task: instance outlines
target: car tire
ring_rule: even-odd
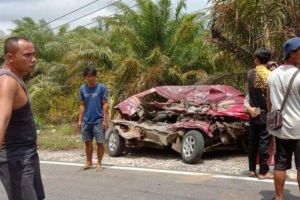
[[[199,162],[202,156],[204,149],[204,140],[203,136],[201,132],[194,130],[190,130],[192,131],[188,131],[183,138],[182,143],[181,153],[182,159],[185,163],[192,164]]]
[[[118,129],[112,128],[106,133],[108,134],[108,138],[107,142],[108,152],[111,157],[114,157],[121,156],[125,149],[125,139],[119,135],[119,134],[117,130]]]

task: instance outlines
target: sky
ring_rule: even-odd
[[[15,27],[14,20],[21,19],[24,17],[30,17],[37,21],[43,19],[48,22],[72,11],[96,0],[0,0],[0,30],[4,32],[5,34],[9,34],[11,29]],[[118,0],[99,0],[90,5],[74,13],[52,23],[50,23],[51,28],[54,28],[70,21],[77,18],[90,13],[107,5]],[[112,6],[108,7],[83,18],[79,20],[73,22],[69,24],[71,29],[77,26],[84,25],[90,23],[95,17],[100,16],[105,16],[110,15],[118,11],[117,9]],[[209,0],[186,0],[187,8],[187,12],[191,12],[202,9],[208,7],[207,2]],[[135,0],[121,0],[129,5],[135,5]],[[173,5],[177,4],[178,0],[172,0]]]

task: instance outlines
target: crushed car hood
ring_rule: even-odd
[[[230,86],[224,85],[193,85],[189,86],[164,86],[152,88],[150,89],[132,96],[123,101],[116,106],[120,113],[129,117],[137,114],[138,110],[142,103],[142,99],[147,95],[155,93],[167,100],[164,102],[160,102],[154,101],[150,102],[153,106],[176,113],[204,114],[212,116],[225,117],[230,117],[246,121],[250,120],[249,119],[249,115],[244,112],[243,104],[244,98],[244,94],[240,91]]]

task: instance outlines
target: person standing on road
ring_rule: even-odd
[[[249,103],[251,104],[245,106],[245,110],[250,114],[250,127],[248,147],[248,151],[249,171],[248,175],[251,177],[256,177],[256,163],[257,153],[259,156],[259,171],[258,178],[262,179],[267,178],[271,178],[272,176],[269,172],[268,160],[269,156],[269,147],[271,143],[272,139],[271,135],[267,132],[266,127],[266,121],[267,105],[266,101],[267,89],[267,79],[270,73],[266,66],[271,57],[271,53],[270,50],[264,48],[260,48],[255,51],[255,63],[256,67],[248,71],[248,83]]]
[[[92,158],[93,150],[93,139],[94,137],[97,144],[97,156],[98,160],[96,164],[96,168],[98,171],[102,170],[101,162],[105,151],[104,144],[105,137],[104,132],[107,127],[108,95],[106,86],[97,82],[97,70],[93,67],[90,66],[85,68],[83,73],[86,83],[80,86],[80,106],[78,126],[81,130],[82,135],[82,139],[85,143],[86,153],[86,162],[83,168],[84,170],[93,168]]]
[[[37,138],[36,128],[31,110],[31,106],[26,87],[22,79],[25,72],[33,72],[36,63],[35,54],[35,48],[31,41],[24,37],[10,37],[4,41],[4,54],[5,60],[3,68],[0,69],[0,106],[1,110],[0,115],[0,177],[8,196],[9,200],[41,200],[45,198],[44,190],[41,177],[39,159],[36,142]]]
[[[286,170],[291,169],[292,156],[294,153],[297,172],[297,181],[300,190],[300,94],[299,90],[300,86],[300,75],[298,74],[295,78],[285,105],[282,112],[283,116],[283,123],[281,129],[269,131],[271,132],[269,133],[275,136],[276,149],[275,156],[274,181],[276,194],[276,200],[283,200],[283,192],[286,175]],[[300,64],[300,37],[295,37],[286,41],[284,45],[284,63],[273,71],[269,77],[268,82],[268,110],[270,111],[279,110],[283,101],[286,92],[288,87],[289,81],[295,72],[297,71]]]

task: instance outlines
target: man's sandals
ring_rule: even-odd
[[[102,165],[99,163],[97,163],[96,166],[96,171],[102,171],[103,169]]]
[[[255,172],[253,171],[249,171],[248,173],[248,177],[256,177],[257,176]]]
[[[264,174],[258,174],[258,175],[253,171],[249,171],[248,173],[248,177],[257,177],[257,178],[262,180],[263,179],[273,179],[273,174],[269,172],[268,172]]]
[[[93,164],[85,164],[82,168],[82,170],[86,170],[93,169],[93,167],[94,169]],[[103,169],[102,165],[99,163],[97,163],[96,166],[96,171],[102,171]]]
[[[82,170],[86,170],[93,169],[93,164],[85,164],[82,168]]]
[[[260,180],[265,179],[273,179],[274,178],[273,173],[268,172],[264,174],[259,174],[258,177],[258,179],[262,179]]]

